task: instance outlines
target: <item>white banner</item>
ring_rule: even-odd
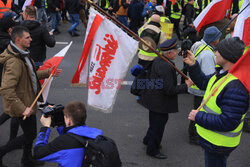
[[[132,61],[138,46],[138,42],[129,36],[121,29],[109,20],[106,18],[104,18],[95,34],[91,47],[91,58],[89,66],[88,105],[97,109],[101,110],[105,112],[112,112],[112,107],[115,101],[115,98],[121,83],[125,76],[126,76],[129,65]],[[101,14],[91,8],[90,11],[90,16],[97,15]]]

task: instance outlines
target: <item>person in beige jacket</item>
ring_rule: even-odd
[[[23,134],[10,141],[5,145],[0,148],[0,166],[3,166],[2,161],[2,157],[7,153],[23,145],[23,154],[21,162],[23,166],[34,166],[36,162],[32,158],[31,152],[33,140],[35,139],[37,130],[36,125],[36,119],[35,112],[37,108],[36,104],[32,109],[30,107],[36,96],[39,92],[41,88],[39,81],[41,79],[48,77],[52,71],[54,67],[41,71],[35,71],[35,66],[33,61],[29,56],[29,52],[26,48],[30,47],[31,38],[28,29],[22,26],[16,26],[12,31],[10,44],[0,56],[0,62],[3,66],[2,78],[0,91],[2,98],[5,113],[12,117],[17,117],[19,123],[23,131]],[[58,76],[63,70],[59,69],[55,72],[54,76]],[[28,117],[23,121],[23,116]],[[42,97],[40,97],[38,101],[42,101]]]
[[[157,49],[157,46],[161,44],[163,42],[167,40],[165,33],[161,31],[160,18],[160,16],[156,14],[155,14],[151,16],[150,21],[149,23],[145,23],[138,31],[139,36],[155,49]],[[139,48],[138,59],[139,57],[138,64],[139,64],[143,66],[144,68],[151,64],[153,61],[157,56],[157,54],[156,54],[145,45],[141,43],[139,43],[138,50]]]

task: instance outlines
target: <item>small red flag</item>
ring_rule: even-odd
[[[241,81],[248,91],[249,93],[250,91],[250,49],[248,49],[245,53],[233,66],[229,71],[229,73],[230,73],[236,77]]]

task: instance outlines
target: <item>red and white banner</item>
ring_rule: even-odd
[[[128,68],[137,50],[138,46],[138,42],[128,35],[121,29],[109,20],[105,18],[99,13],[92,8],[89,9],[90,13],[83,51],[76,73],[72,81],[73,84],[83,84],[87,80],[86,75],[86,71],[87,59],[90,52],[89,72],[88,89],[88,105],[96,109],[100,110],[104,112],[111,112],[118,91],[116,90],[120,89],[122,80],[126,76]]]
[[[237,36],[244,41],[245,45],[248,46],[250,45],[250,4],[250,0],[244,0],[243,4],[242,5],[241,10],[245,9],[238,17],[235,25],[234,32],[233,36]],[[246,9],[244,8],[247,7]]]
[[[28,6],[33,6],[33,5],[35,1],[36,0],[26,0],[24,4],[23,3],[22,11],[24,11],[25,7]]]
[[[200,29],[200,28],[206,25],[220,20],[224,18],[230,13],[233,0],[213,0],[206,8],[202,10],[202,11],[194,21],[194,25],[199,33]]]
[[[62,60],[66,54],[72,43],[72,42],[71,40],[70,44],[65,47],[53,57],[44,62],[44,64],[37,70],[44,70],[52,67],[55,66],[54,70],[51,72],[54,72],[57,68]],[[47,100],[47,98],[49,93],[51,82],[52,84],[53,77],[52,77],[44,90],[42,94],[43,96],[44,104]],[[42,79],[44,80],[40,80],[40,83],[43,87],[43,84],[48,80],[46,79]]]

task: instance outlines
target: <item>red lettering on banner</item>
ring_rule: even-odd
[[[95,45],[98,47],[98,52],[95,58],[97,62],[98,60],[101,67],[96,70],[95,76],[94,74],[93,79],[93,80],[90,81],[89,86],[90,89],[96,89],[95,94],[100,94],[101,90],[101,86],[104,79],[106,75],[106,73],[111,65],[112,61],[115,58],[111,55],[115,55],[116,52],[118,47],[118,41],[116,40],[114,40],[113,36],[108,34],[105,34],[104,41],[108,42],[107,43],[104,48],[103,46],[102,48],[99,44]],[[100,54],[101,56],[101,61],[100,58]]]

